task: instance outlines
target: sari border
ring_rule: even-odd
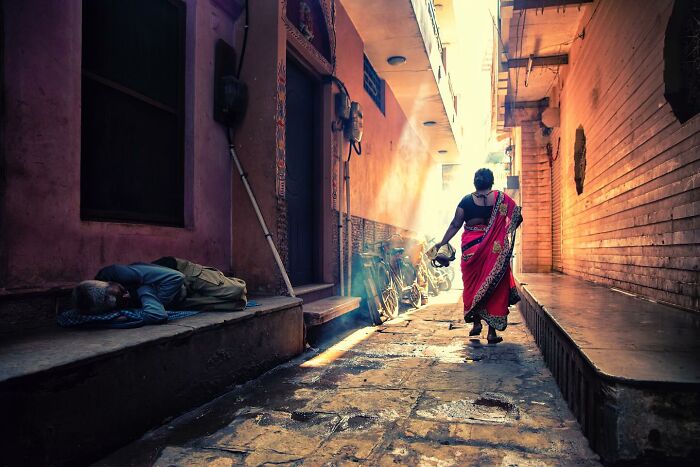
[[[471,311],[482,307],[483,302],[490,297],[504,275],[514,248],[516,230],[520,225],[522,221],[521,207],[517,205],[514,208],[510,223],[507,228],[503,248],[499,254],[494,267],[478,290],[467,313]],[[496,204],[500,205],[503,199],[503,193],[499,191],[499,198]],[[494,218],[492,215],[492,219],[489,225],[489,229]]]

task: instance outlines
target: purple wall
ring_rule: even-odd
[[[103,222],[85,222],[80,220],[81,5],[81,1],[58,2],[39,0],[24,0],[20,2],[4,2],[5,28],[5,57],[4,162],[6,169],[0,202],[0,288],[34,287],[74,281],[91,276],[104,264],[152,259],[165,254],[185,256],[223,269],[231,268],[230,224],[231,186],[231,166],[223,130],[211,117],[214,43],[220,37],[232,43],[234,26],[231,17],[208,0],[187,0],[186,139],[185,228],[178,228]]]

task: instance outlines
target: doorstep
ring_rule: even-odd
[[[359,297],[339,296],[332,296],[309,303],[304,303],[303,307],[305,324],[310,327],[321,325],[329,321],[359,308],[361,299]]]
[[[285,297],[263,297],[254,299],[261,305],[238,312],[207,312],[165,324],[118,330],[73,330],[56,328],[24,337],[4,339],[0,345],[0,412],[4,421],[0,426],[0,449],[3,465],[71,465],[88,463],[129,442],[168,419],[220,395],[233,385],[252,378],[303,351],[303,316],[300,299]]]
[[[700,437],[700,360],[697,356],[700,349],[700,314],[653,302],[567,275],[553,274],[519,274],[517,280],[522,299],[520,308],[549,368],[593,448],[606,463],[637,462],[656,456],[687,458],[699,455]]]
[[[329,297],[333,295],[334,284],[324,283],[318,283],[316,284],[308,284],[300,286],[294,286],[293,288],[295,295],[299,298],[303,299],[304,303],[308,303],[320,299]]]

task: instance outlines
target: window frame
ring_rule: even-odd
[[[81,127],[80,219],[84,221],[107,222],[185,227],[186,214],[185,209],[186,189],[185,185],[186,175],[185,159],[186,97],[186,74],[187,52],[186,46],[187,24],[187,6],[184,0],[164,0],[176,8],[177,20],[177,39],[176,43],[177,69],[176,79],[177,101],[174,107],[155,100],[127,86],[100,75],[88,69],[81,62],[81,107],[84,107],[85,96],[83,92],[85,79],[134,99],[153,108],[163,111],[174,116],[176,120],[177,144],[177,150],[173,157],[174,163],[180,165],[179,184],[177,192],[172,192],[179,198],[180,206],[178,215],[174,216],[169,214],[147,213],[140,211],[89,208],[85,206],[86,188],[83,184],[83,177],[87,176],[84,165],[85,152]]]
[[[385,96],[386,94],[385,89],[386,85],[385,80],[381,78],[372,65],[366,54],[363,54],[363,86],[365,90],[382,113],[382,114],[386,116],[385,109],[386,100]],[[377,91],[375,92],[371,89],[368,83],[368,77],[371,84],[377,86]]]

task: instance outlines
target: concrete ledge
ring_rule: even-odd
[[[149,429],[224,392],[228,387],[254,377],[303,351],[303,316],[300,299],[281,297],[256,299],[262,306],[239,312],[210,312],[162,325],[122,330],[57,330],[3,342],[0,346],[0,439],[1,465],[68,465],[85,464],[137,438]]]
[[[58,309],[67,309],[70,305],[70,296],[73,284],[54,284],[50,287],[29,289],[0,289],[0,343],[7,337],[14,336],[22,333],[35,332],[41,329],[49,329],[54,328]]]
[[[312,302],[304,305],[304,319],[307,326],[318,326],[338,317],[355,310],[360,307],[360,297],[334,296]]]
[[[700,456],[700,361],[696,358],[700,345],[700,315],[644,300],[562,274],[521,274],[517,279],[522,298],[520,309],[539,347],[563,394],[594,449],[607,464],[648,461],[654,459],[682,461]]]

